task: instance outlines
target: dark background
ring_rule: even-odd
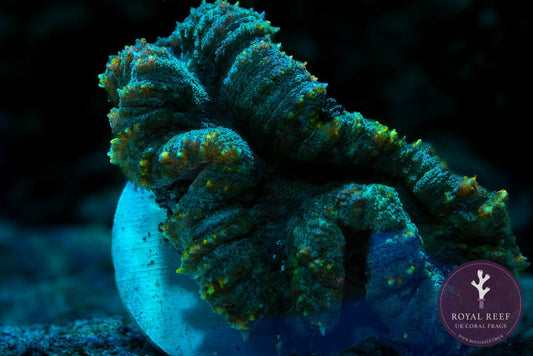
[[[321,81],[329,83],[328,92],[349,110],[358,111],[397,130],[411,141],[421,138],[435,146],[439,154],[449,162],[451,169],[462,175],[478,175],[478,182],[490,189],[507,189],[510,196],[509,209],[518,240],[526,256],[533,256],[530,236],[532,232],[531,137],[529,104],[531,99],[531,16],[524,2],[460,0],[365,0],[345,2],[299,0],[242,0],[241,5],[263,11],[274,26],[282,27],[275,40],[282,42],[284,50],[299,60],[308,62],[307,69]],[[167,36],[199,1],[171,0],[72,0],[33,2],[5,0],[0,3],[0,180],[2,188],[0,199],[0,222],[35,229],[48,227],[99,225],[110,228],[115,205],[125,180],[118,169],[110,164],[106,155],[111,137],[106,115],[111,106],[103,89],[99,88],[97,75],[105,70],[107,58],[142,36],[152,43],[159,36]]]

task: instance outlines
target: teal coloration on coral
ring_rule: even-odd
[[[450,339],[445,329],[441,325],[436,304],[440,287],[451,268],[436,261],[425,253],[421,237],[417,233],[409,234],[395,234],[378,232],[371,236],[368,258],[369,281],[366,286],[368,300],[376,312],[386,321],[387,331],[383,333],[384,341],[392,345],[400,351],[439,354],[452,354],[460,349],[457,344]],[[382,287],[387,284],[389,288]]]
[[[235,328],[252,332],[258,320],[287,316],[300,318],[315,332],[326,335],[338,325],[342,304],[366,296],[384,324],[392,326],[390,331],[380,333],[380,339],[400,349],[440,346],[448,343],[434,312],[428,313],[444,275],[443,265],[455,265],[471,259],[490,259],[517,271],[528,266],[513,237],[506,210],[507,192],[488,192],[473,178],[455,176],[427,143],[409,143],[395,131],[358,113],[347,112],[327,95],[326,85],[308,72],[304,64],[287,55],[271,38],[277,31],[260,13],[221,1],[203,3],[167,37],[150,44],[143,39],[110,58],[105,74],[100,75],[100,85],[106,89],[114,106],[108,117],[115,138],[111,141],[110,162],[119,165],[130,180],[155,192],[160,206],[168,209],[168,218],[161,230],[177,251],[177,272],[190,275],[199,285],[200,295]],[[416,321],[428,314],[422,325]]]

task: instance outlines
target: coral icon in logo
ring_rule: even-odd
[[[523,306],[523,298],[521,289],[518,282],[512,273],[499,264],[489,261],[472,261],[458,267],[450,273],[441,287],[438,300],[439,315],[444,326],[452,337],[464,344],[477,347],[487,347],[500,343],[510,336],[520,322]]]
[[[484,300],[485,302],[484,296],[490,291],[490,287],[483,288],[484,285],[487,280],[491,278],[489,274],[486,274],[483,278],[483,270],[478,270],[477,272],[478,280],[477,284],[474,280],[470,283],[478,290],[479,296],[478,300],[479,304],[479,309],[484,309]]]

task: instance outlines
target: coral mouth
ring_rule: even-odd
[[[206,168],[207,164],[203,164],[196,167],[186,171],[181,174],[176,180],[181,182],[183,183],[187,183],[191,184],[204,170]]]

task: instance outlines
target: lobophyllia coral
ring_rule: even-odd
[[[430,146],[419,141],[410,144],[395,131],[356,112],[349,112],[327,96],[326,85],[310,74],[302,63],[283,52],[271,37],[278,31],[260,13],[221,1],[200,4],[168,38],[159,38],[153,45],[142,39],[111,57],[100,80],[114,106],[108,115],[114,137],[109,155],[112,163],[120,166],[130,180],[154,192],[160,205],[168,209],[168,220],[160,227],[177,252],[177,272],[189,275],[198,283],[201,296],[236,329],[253,329],[255,321],[278,316],[299,316],[309,329],[325,334],[336,327],[342,303],[365,296],[388,329],[379,336],[390,345],[420,347],[442,344],[446,340],[435,312],[437,293],[448,267],[472,259],[487,259],[501,263],[516,272],[528,264],[516,245],[506,210],[507,191],[487,192],[474,177],[461,177],[451,172]]]

